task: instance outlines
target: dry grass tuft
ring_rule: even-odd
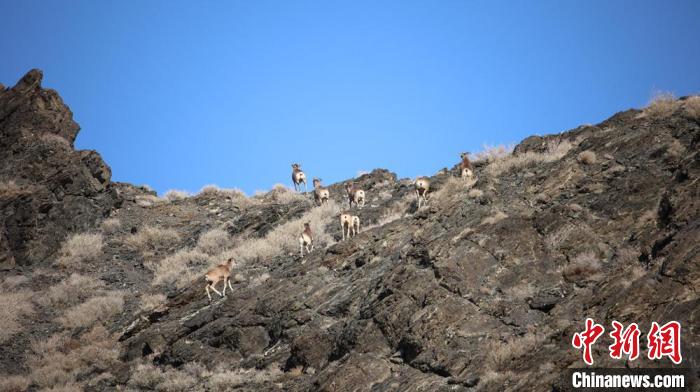
[[[33,315],[35,311],[31,301],[32,293],[29,291],[24,290],[12,292],[0,292],[0,343],[4,343],[9,338],[22,330],[22,321]]]
[[[102,281],[98,279],[74,273],[61,282],[51,287],[47,290],[45,295],[39,296],[35,301],[39,304],[45,306],[51,306],[57,308],[63,308],[75,305],[100,292],[104,285]]]
[[[696,119],[696,120],[700,119],[700,96],[691,96],[686,99],[682,104],[683,108],[683,112],[685,116],[692,119]]]
[[[53,388],[57,390],[71,390],[77,388],[76,379],[82,375],[98,372],[104,372],[114,367],[118,362],[119,349],[115,337],[110,335],[103,326],[99,325],[89,330],[78,337],[72,338],[66,334],[56,334],[46,339],[39,340],[32,343],[32,352],[29,356],[27,362],[31,370],[30,378],[35,386],[42,388]]]
[[[270,366],[265,369],[243,369],[241,368],[232,370],[228,369],[223,369],[212,374],[209,378],[207,384],[208,390],[216,392],[222,392],[245,386],[248,384],[261,384],[267,382],[274,382],[284,374],[277,366]]]
[[[497,211],[491,216],[487,217],[482,220],[481,224],[487,224],[489,225],[494,224],[508,217],[509,216],[501,211]]]
[[[488,368],[494,371],[504,371],[512,368],[512,362],[526,354],[533,352],[543,343],[548,339],[548,330],[540,332],[530,331],[520,337],[513,337],[505,341],[498,341],[492,342],[488,345],[487,352],[486,364]]]
[[[221,229],[215,228],[201,235],[197,244],[197,248],[206,253],[211,255],[220,253],[231,246],[231,239],[227,231]]]
[[[108,295],[91,298],[85,302],[68,309],[63,316],[59,317],[58,321],[65,327],[70,328],[81,328],[88,327],[99,321],[105,321],[122,311],[124,303],[123,293],[119,292],[112,292]]]
[[[124,243],[131,248],[140,252],[145,255],[152,253],[169,249],[177,245],[180,239],[179,234],[175,230],[148,225],[139,229],[136,233],[125,238]]]
[[[282,184],[275,184],[272,190],[265,193],[261,192],[257,192],[253,199],[257,201],[261,201],[274,203],[287,204],[303,201],[309,201],[309,199],[302,193],[297,192],[289,188]]]
[[[586,252],[576,256],[563,270],[562,275],[569,281],[579,283],[589,281],[595,281],[601,278],[602,267],[600,262],[594,252]]]
[[[164,194],[164,198],[168,200],[169,201],[175,201],[184,200],[190,196],[191,195],[187,192],[182,190],[176,190],[172,189],[174,190],[169,190]]]
[[[664,92],[655,93],[650,102],[637,117],[644,117],[661,118],[670,116],[679,106],[679,102],[672,93]]]
[[[139,308],[143,311],[148,312],[161,308],[166,303],[167,299],[164,294],[146,294],[141,297]]]
[[[580,153],[579,153],[578,157],[578,161],[583,164],[587,165],[591,165],[595,163],[596,163],[596,155],[593,151],[587,150]]]
[[[428,197],[432,200],[433,198],[441,204],[456,199],[463,199],[463,192],[464,192],[472,188],[476,184],[477,180],[476,178],[466,179],[459,177],[449,177],[445,183],[436,192]]]
[[[303,222],[311,222],[311,227],[314,233],[315,249],[321,249],[334,243],[333,237],[325,231],[325,226],[336,221],[341,208],[335,201],[331,200],[323,205],[312,209],[298,219],[281,224],[268,233],[266,237],[250,239],[228,252],[228,256],[240,261],[249,262],[268,259],[285,253],[298,252],[298,237],[303,229]]]
[[[154,195],[137,195],[135,198],[135,202],[138,206],[146,208],[152,207],[167,202],[168,200],[160,198]]]
[[[72,150],[72,147],[69,141],[63,137],[57,134],[49,133],[42,133],[39,139],[46,144],[54,147],[66,150]]]
[[[491,162],[497,160],[502,159],[512,154],[514,149],[514,145],[504,145],[492,146],[485,144],[483,146],[483,150],[473,155],[472,160],[474,162]]]
[[[102,230],[105,234],[112,234],[118,231],[121,227],[121,223],[119,219],[117,218],[108,218],[102,222],[100,226]]]
[[[478,198],[482,197],[484,193],[483,191],[479,189],[473,188],[468,192],[468,196],[472,198]]]
[[[520,169],[534,166],[538,164],[556,161],[566,155],[573,146],[571,142],[564,140],[550,141],[546,152],[541,153],[530,151],[516,155],[509,155],[502,158],[496,159],[490,162],[485,171],[490,175],[494,177],[507,173],[515,169]]]
[[[183,287],[191,282],[192,278],[198,274],[205,268],[210,266],[210,257],[206,254],[198,250],[187,249],[183,249],[157,262],[146,262],[146,267],[154,271],[154,276],[153,285],[159,285],[163,284],[170,285],[174,285],[179,288]]]
[[[0,182],[0,199],[6,199],[8,200],[13,199],[21,195],[30,194],[31,192],[31,187],[24,187],[17,184],[14,180]]]
[[[28,377],[16,375],[17,376],[6,376],[0,379],[0,391],[9,392],[24,392],[30,387],[31,381]]]
[[[59,252],[59,257],[57,261],[58,265],[65,267],[78,267],[81,263],[98,258],[102,254],[103,238],[102,234],[94,234],[85,233],[74,235],[63,244]]]

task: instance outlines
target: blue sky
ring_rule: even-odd
[[[623,109],[645,105],[654,91],[670,91],[680,96],[700,92],[700,7],[699,1],[260,1],[37,1],[1,0],[0,5],[0,82],[11,86],[30,68],[44,69],[44,85],[58,90],[82,127],[76,146],[98,150],[112,167],[114,180],[150,185],[160,192],[173,188],[195,191],[208,184],[240,188],[249,193],[279,182],[290,185],[290,163],[299,162],[310,177],[317,176],[329,183],[355,176],[358,171],[381,167],[397,172],[400,177],[431,174],[458,161],[459,151],[478,151],[483,144],[514,143],[529,135],[560,132],[585,123],[596,123]]]

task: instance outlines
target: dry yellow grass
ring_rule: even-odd
[[[335,201],[331,200],[321,206],[313,208],[298,219],[284,223],[270,231],[266,237],[262,238],[249,239],[229,252],[225,252],[226,257],[233,256],[237,261],[252,262],[259,260],[265,260],[285,253],[298,252],[298,237],[303,229],[303,222],[311,222],[311,227],[314,233],[315,249],[321,249],[334,243],[333,237],[325,231],[326,224],[335,223],[341,209]]]
[[[15,334],[21,331],[23,322],[34,314],[35,310],[31,300],[32,292],[25,290],[10,292],[0,292],[0,343],[3,343]]]
[[[163,284],[170,285],[174,285],[177,287],[183,287],[191,282],[196,275],[203,275],[203,269],[207,268],[211,263],[208,255],[198,250],[188,249],[182,249],[177,252],[159,261],[147,262],[146,267],[154,271],[154,276],[153,285],[159,285]]]
[[[578,154],[578,161],[583,164],[587,165],[591,165],[595,163],[596,163],[597,157],[596,159],[596,155],[593,151],[587,150]]]
[[[146,195],[136,195],[135,200],[136,204],[141,207],[148,208],[168,203],[170,200],[164,198],[160,198],[157,196],[148,194]]]
[[[505,341],[494,341],[488,344],[486,363],[487,368],[496,371],[504,371],[511,368],[512,361],[528,353],[532,352],[539,346],[548,339],[549,328],[540,332],[530,331],[522,336],[515,336]]]
[[[282,184],[275,184],[271,190],[265,193],[261,192],[257,192],[253,199],[259,201],[287,204],[295,202],[306,201],[311,201],[304,194],[295,191]]]
[[[13,376],[5,376],[2,378],[0,378],[0,391],[9,392],[25,392],[30,385],[31,381],[28,377],[19,375]]]
[[[165,304],[167,300],[164,294],[146,294],[141,297],[139,306],[142,311],[149,312],[161,308]]]
[[[509,216],[501,211],[497,211],[492,215],[488,217],[487,217],[482,220],[481,224],[487,224],[489,225],[494,224],[508,217]]]
[[[72,150],[72,147],[69,141],[63,137],[59,135],[51,133],[41,133],[40,140],[46,144],[56,148],[59,148],[65,150]]]
[[[35,300],[38,304],[45,306],[51,306],[57,308],[63,308],[75,305],[98,293],[101,293],[101,289],[105,286],[101,280],[94,278],[74,273],[61,282],[51,287],[42,295],[37,297]]]
[[[32,384],[40,388],[72,388],[79,387],[76,380],[80,374],[90,374],[94,372],[101,372],[111,369],[118,361],[119,348],[115,337],[110,335],[108,331],[101,325],[97,325],[80,336],[73,338],[64,333],[55,334],[48,338],[32,342],[32,353],[28,356],[27,363],[30,368],[30,377]]]
[[[700,96],[692,96],[687,98],[683,103],[683,111],[684,115],[692,119],[700,119]]]
[[[507,156],[511,155],[515,145],[503,145],[492,146],[485,144],[483,146],[483,150],[473,155],[472,160],[474,162],[482,162],[480,161],[490,162],[507,157]]]
[[[479,189],[473,188],[468,192],[468,196],[472,198],[477,198],[482,197],[484,193],[483,191]]]
[[[463,199],[465,191],[469,190],[476,184],[477,180],[476,178],[466,179],[459,177],[449,177],[442,187],[435,192],[430,196],[430,200],[435,199],[439,205],[449,201],[457,199]]]
[[[494,177],[504,174],[516,169],[520,169],[534,166],[538,164],[556,161],[562,158],[574,146],[571,142],[564,140],[550,142],[546,152],[541,153],[530,151],[516,155],[510,155],[492,160],[486,168],[485,172]]]
[[[640,114],[639,117],[647,117],[660,118],[670,116],[680,106],[674,95],[668,92],[656,92],[649,103]]]
[[[139,229],[136,233],[126,237],[124,241],[125,244],[133,249],[138,251],[145,255],[155,252],[167,250],[175,246],[179,242],[180,238],[179,234],[173,229],[164,228],[148,225]]]
[[[102,254],[103,238],[101,234],[82,233],[74,235],[67,240],[62,246],[59,252],[59,257],[57,261],[58,265],[65,267],[78,267],[83,263],[90,260],[94,260]]]
[[[99,321],[103,321],[107,320],[116,314],[122,311],[124,303],[123,293],[119,292],[111,292],[107,295],[90,298],[86,302],[73,306],[66,311],[63,316],[59,317],[57,321],[67,328],[81,328],[88,327]]]
[[[112,217],[114,218],[109,218],[104,220],[101,224],[100,226],[104,234],[112,234],[118,231],[121,227],[121,223],[119,219]]]
[[[27,186],[21,186],[17,184],[14,180],[0,182],[0,199],[13,199],[21,195],[27,194],[31,194],[31,187]]]
[[[197,243],[197,248],[206,253],[211,255],[220,253],[231,246],[231,239],[227,231],[217,228],[208,231],[201,235]]]
[[[189,197],[191,195],[187,192],[182,190],[178,190],[172,189],[174,190],[169,190],[164,194],[164,198],[170,201],[176,201],[183,200]]]

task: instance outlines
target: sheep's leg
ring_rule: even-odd
[[[225,296],[226,292],[226,287],[227,289],[226,280],[228,279],[224,279],[223,282],[223,292],[222,296]]]
[[[205,288],[206,290],[207,296],[208,294],[209,301],[211,301],[212,300],[209,289],[209,285],[208,284]]]
[[[210,290],[212,290],[219,295],[222,296],[221,292],[218,291],[215,287],[213,283],[211,284],[207,287],[212,289]]]
[[[303,251],[304,247],[303,243],[300,243],[300,250],[301,258],[305,257],[304,256],[304,252]]]
[[[231,291],[233,291],[233,287],[231,285],[231,279],[229,279],[231,278],[227,279],[228,283],[228,285]]]

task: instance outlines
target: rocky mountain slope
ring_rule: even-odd
[[[565,368],[584,366],[579,352],[571,347],[572,334],[582,330],[587,316],[608,327],[611,321],[637,322],[645,335],[651,322],[681,321],[683,366],[700,369],[699,326],[700,251],[699,186],[700,97],[657,101],[645,109],[620,112],[604,122],[555,135],[525,138],[512,152],[492,150],[478,154],[474,182],[457,178],[457,169],[445,169],[431,177],[432,191],[427,207],[417,209],[412,182],[381,168],[350,181],[368,192],[367,207],[351,210],[361,218],[363,227],[359,235],[343,242],[337,213],[348,209],[342,183],[330,185],[331,203],[316,207],[311,194],[297,194],[282,187],[249,198],[234,190],[210,187],[193,196],[172,192],[165,199],[142,187],[110,182],[110,170],[94,151],[75,151],[71,145],[79,129],[57,94],[40,86],[41,72],[32,70],[14,88],[0,90],[0,234],[2,326],[0,336],[0,386],[8,390],[288,390],[293,391],[568,390]],[[204,289],[203,270],[234,256],[234,291],[209,303]],[[594,348],[597,367],[672,367],[671,361],[613,360],[606,353],[611,339],[605,335]],[[317,235],[316,250],[301,260],[296,238],[308,220]],[[433,157],[451,165],[451,157]]]

